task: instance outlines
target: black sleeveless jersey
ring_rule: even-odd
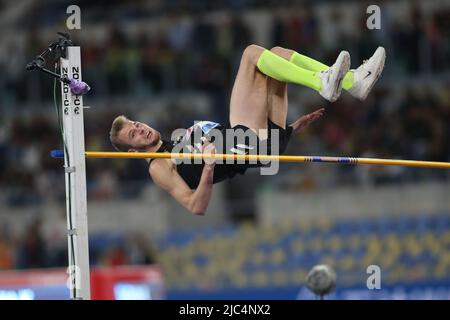
[[[214,135],[212,129],[219,130],[223,142],[221,147],[225,149],[219,151],[220,146],[215,143],[216,153],[235,154],[248,154],[251,150],[258,151],[259,141],[258,136],[254,135],[253,143],[248,140],[243,144],[237,143],[237,140],[231,141],[230,149],[225,150],[227,136],[224,131],[230,129],[234,130],[241,129],[245,131],[250,129],[242,125],[237,125],[232,128],[223,126],[218,123],[210,121],[201,121],[196,123],[185,131],[183,135],[173,141],[162,140],[162,144],[156,152],[172,152],[181,153],[185,152],[192,153],[202,153],[202,148],[206,139],[214,144]],[[176,166],[177,171],[191,189],[196,189],[200,181],[204,165],[203,160],[177,159]],[[213,183],[218,183],[228,178],[232,178],[237,174],[244,174],[247,169],[265,166],[267,164],[255,163],[236,163],[216,162],[214,169]],[[284,153],[292,132],[292,127],[282,128],[268,120],[268,128],[279,130],[279,149],[277,154]],[[270,142],[268,146],[267,154],[271,154]],[[269,138],[267,141],[271,140],[269,131]]]
[[[192,153],[202,153],[203,138],[209,139],[208,134],[212,129],[221,130],[221,131],[226,129],[218,123],[209,121],[201,121],[196,123],[186,130],[185,134],[174,141],[162,140],[162,144],[156,152],[171,152],[175,147],[177,152],[183,153],[183,150]],[[203,160],[200,164],[199,160],[194,161],[189,159],[183,160],[178,159],[176,166],[177,172],[181,176],[191,189],[196,189],[200,181],[204,165]],[[215,164],[214,171],[213,183],[218,183],[237,174],[231,165],[223,164]]]

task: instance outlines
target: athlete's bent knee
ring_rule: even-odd
[[[243,52],[241,62],[249,62],[255,65],[256,65],[259,58],[265,49],[262,47],[254,44],[250,44],[252,45],[247,46]]]
[[[291,58],[292,52],[292,51],[279,46],[278,46],[271,48],[270,51],[288,60]]]

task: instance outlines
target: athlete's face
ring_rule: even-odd
[[[147,147],[155,146],[160,140],[160,133],[146,124],[136,121],[129,120],[125,123],[123,127],[119,133],[119,139],[134,147],[132,148],[138,151]]]

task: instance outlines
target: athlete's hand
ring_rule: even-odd
[[[297,132],[305,128],[313,122],[322,116],[325,110],[324,108],[320,108],[320,109],[308,114],[301,117],[289,126],[293,127],[293,132]]]
[[[203,155],[213,155],[217,152],[216,151],[214,144],[209,142],[206,142],[203,146],[202,153],[203,151]],[[214,158],[204,158],[204,161],[206,165],[212,168],[214,167],[216,163],[216,159]]]

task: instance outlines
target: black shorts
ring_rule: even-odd
[[[220,128],[221,133],[217,135],[222,137],[221,143],[218,143],[213,136],[207,136],[208,140],[216,146],[216,153],[235,154],[283,154],[288,144],[293,128],[288,126],[285,130],[269,120],[268,123],[269,135],[267,140],[260,141],[256,133],[245,126],[239,125],[232,127],[230,125]],[[233,177],[237,174],[244,174],[248,168],[258,168],[271,165],[263,162],[247,161],[238,161],[231,163],[217,161],[214,170],[213,184]],[[203,169],[204,163],[199,164],[191,163],[182,163],[177,165],[177,171],[191,189],[195,189],[199,184]],[[244,141],[237,141],[237,138],[232,141],[226,141],[227,137],[226,129],[241,130],[246,133]],[[278,141],[274,141],[275,137],[271,134],[273,129],[278,130]],[[260,146],[268,146],[263,150],[258,149]],[[275,145],[278,150],[272,150]]]
[[[235,140],[231,142],[226,141],[226,133],[224,130],[223,135],[224,139],[222,152],[228,154],[252,154],[275,155],[280,155],[284,153],[286,149],[292,133],[292,127],[288,126],[284,129],[268,119],[268,138],[261,141],[255,132],[243,125],[237,125],[233,127],[229,125],[223,129],[243,130],[246,133],[245,142]],[[267,162],[243,161],[238,161],[240,162],[230,164],[224,163],[220,163],[216,164],[214,182],[223,180],[223,178],[230,178],[238,174],[244,174],[248,168],[258,168],[268,166]],[[271,130],[277,130],[278,134],[278,141],[275,141],[277,135]],[[215,151],[219,153],[220,149]]]

